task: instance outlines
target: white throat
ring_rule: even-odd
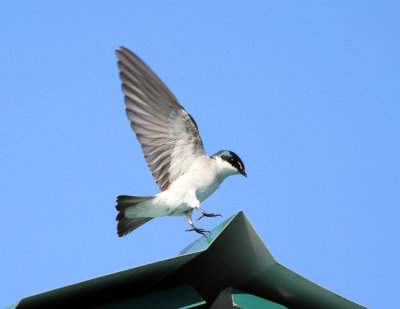
[[[221,159],[220,157],[216,157],[215,159],[216,161],[219,173],[219,176],[223,179],[224,179],[229,176],[239,174],[239,173],[236,168],[226,161]]]

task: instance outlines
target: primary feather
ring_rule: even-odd
[[[146,161],[161,192],[167,190],[171,184],[184,173],[188,165],[197,157],[206,154],[196,124],[191,116],[187,113],[167,87],[141,59],[122,46],[116,53],[119,59],[118,63],[122,85],[122,89],[125,96],[126,111],[132,127],[142,147]]]

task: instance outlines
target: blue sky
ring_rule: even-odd
[[[171,256],[199,237],[185,231],[187,225],[181,217],[155,219],[125,238],[117,238],[114,206],[117,194],[150,195],[158,192],[125,114],[114,49],[125,45],[145,60],[167,85],[197,122],[208,155],[227,148],[235,152],[243,159],[249,177],[231,177],[202,205],[206,211],[221,213],[224,218],[204,218],[198,225],[208,230],[238,211],[243,209],[277,261],[337,294],[372,308],[394,308],[398,306],[399,276],[400,106],[399,85],[400,79],[399,6],[397,2],[350,1],[217,1],[129,1],[22,1],[0,3],[1,58],[0,93],[0,193],[2,214],[0,218],[0,309],[27,296]]]

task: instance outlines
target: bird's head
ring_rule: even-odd
[[[243,176],[247,177],[244,164],[238,155],[231,151],[225,150],[221,150],[215,154],[210,157],[218,161],[222,169],[224,174],[226,174],[226,176],[238,174],[242,174]]]

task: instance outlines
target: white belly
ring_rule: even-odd
[[[193,165],[191,169],[185,174],[180,177],[166,190],[156,195],[154,199],[148,200],[138,205],[133,209],[128,212],[131,217],[150,217],[173,216],[182,215],[186,212],[193,209],[198,201],[202,202],[212,194],[219,186],[225,177],[221,177],[216,164],[214,164],[214,160],[208,157],[204,157]]]
[[[222,181],[217,178],[214,179],[208,182],[203,186],[199,187],[196,191],[196,195],[197,199],[201,202],[208,198],[211,195],[215,192],[218,188]]]
[[[219,175],[217,167],[214,160],[207,157],[193,166],[190,171],[189,171],[174,182],[169,189],[171,191],[178,195],[185,194],[195,194],[197,199],[201,202],[210,196],[219,186],[224,179]]]

